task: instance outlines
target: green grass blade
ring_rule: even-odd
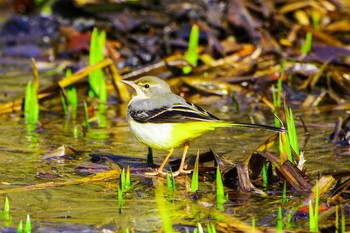
[[[344,207],[341,207],[341,232],[344,233],[345,233],[346,227],[345,214]]]
[[[28,121],[30,112],[30,106],[32,106],[31,100],[32,101],[31,97],[32,89],[32,82],[30,81],[28,81],[26,88],[25,96],[24,109],[24,116],[26,121]]]
[[[302,55],[303,54],[307,54],[311,51],[312,45],[312,34],[311,32],[307,32],[305,40],[301,48]]]
[[[167,187],[168,191],[172,191],[172,185],[169,172],[167,172],[166,175],[166,179]]]
[[[195,23],[192,27],[190,34],[189,41],[188,50],[185,56],[185,60],[191,65],[194,67],[198,66],[197,65],[198,57],[198,51],[199,37],[200,29],[199,31],[199,26],[196,24]],[[185,66],[183,69],[183,73],[186,74],[190,73],[192,71],[192,67],[190,66]]]
[[[287,124],[288,133],[287,134],[289,139],[290,145],[296,154],[298,155],[300,154],[299,149],[298,138],[295,125],[294,115],[292,109],[286,107],[285,112]]]
[[[216,194],[217,204],[220,210],[222,207],[222,205],[225,201],[225,196],[223,182],[221,176],[221,174],[219,166],[217,166],[216,177]]]
[[[30,233],[32,232],[32,228],[30,216],[28,213],[27,216],[24,228],[24,233]]]
[[[35,83],[32,83],[30,80],[27,84],[26,89],[25,99],[24,108],[24,113],[25,121],[30,124],[36,124],[39,120],[39,107],[37,95],[37,89]]]
[[[251,227],[252,225],[252,233],[255,233],[256,231],[256,221],[254,216],[252,216]]]
[[[17,233],[23,233],[23,223],[21,219],[17,227]]]
[[[277,222],[276,226],[277,230],[278,233],[282,233],[283,231],[283,223],[282,208],[280,205],[278,208],[277,218]]]
[[[315,231],[315,226],[314,213],[311,199],[309,202],[309,230],[311,231]]]
[[[89,64],[92,65],[96,64],[98,62],[102,61],[104,58],[103,52],[105,44],[106,38],[106,34],[105,30],[100,32],[97,28],[94,28],[91,37],[90,45]],[[92,96],[98,97],[102,104],[107,102],[107,93],[105,79],[103,71],[100,69],[89,74],[89,80],[90,88],[89,95]]]
[[[85,122],[85,126],[87,130],[90,126],[89,121],[88,109],[87,104],[84,100],[84,110]]]
[[[7,196],[6,195],[4,205],[3,216],[4,220],[10,221],[11,219],[10,210],[10,206],[9,201]]]
[[[198,175],[199,170],[198,172],[199,166],[199,150],[197,153],[194,169],[192,176],[191,187],[191,192],[195,192],[197,191],[199,186],[198,183],[198,177],[199,173]]]
[[[62,92],[60,92],[60,96],[63,108],[64,114],[66,117],[68,114],[68,108],[64,95],[63,96]]]
[[[68,103],[68,105],[71,110],[72,118],[75,119],[76,119],[77,114],[78,100],[77,91],[75,87],[74,86],[70,86],[65,89],[67,97]],[[71,76],[72,75],[72,71],[69,69],[67,69],[66,72],[65,77],[67,78]]]
[[[315,227],[315,231],[318,232],[319,228],[318,224],[319,222],[319,182],[320,181],[316,180],[315,193],[315,211],[314,215],[315,215],[314,219],[315,223],[314,222]]]
[[[264,187],[266,188],[268,184],[268,177],[267,173],[266,160],[263,162],[262,173],[262,179],[263,187]]]
[[[118,203],[119,213],[123,212],[122,211],[123,203],[123,192],[118,186]]]
[[[126,177],[125,181],[126,189],[128,190],[131,186],[130,170],[130,166],[128,165],[126,173]]]
[[[199,223],[197,223],[197,227],[198,233],[204,233],[204,231],[202,225]]]
[[[123,167],[120,177],[120,183],[121,191],[123,192],[127,191],[125,190],[126,188],[126,175],[125,170]]]
[[[286,203],[287,202],[286,187],[286,181],[284,181],[283,191],[282,196],[282,203]]]

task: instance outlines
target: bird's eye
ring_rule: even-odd
[[[145,84],[144,86],[147,90],[150,86],[149,84]]]

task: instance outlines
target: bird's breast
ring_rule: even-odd
[[[152,148],[160,150],[168,150],[179,146],[183,143],[174,141],[172,137],[172,132],[174,124],[168,123],[142,123],[135,121],[130,117],[128,120],[129,122],[129,126],[131,131],[136,137],[139,141],[143,143]]]

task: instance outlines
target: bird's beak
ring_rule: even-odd
[[[129,80],[120,80],[121,82],[131,86],[133,86],[134,82]]]

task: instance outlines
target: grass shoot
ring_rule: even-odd
[[[21,219],[17,227],[17,233],[22,233],[23,231],[23,223]]]
[[[309,203],[309,230],[313,232],[318,232],[319,213],[319,185],[318,180],[316,180],[315,191],[315,207],[313,210],[312,202],[310,199]]]
[[[87,130],[90,126],[89,120],[88,107],[86,102],[84,100],[83,106],[84,104],[84,115],[85,123],[85,127]]]
[[[288,131],[287,133],[290,145],[294,152],[298,155],[300,154],[299,151],[298,136],[296,130],[294,118],[294,115],[292,110],[289,106],[289,108],[286,107],[285,109],[285,113],[287,126]]]
[[[283,231],[283,223],[282,208],[280,205],[278,208],[277,218],[277,222],[276,226],[277,230],[278,233],[282,233]]]
[[[24,229],[24,233],[28,233],[32,232],[32,228],[30,216],[28,213],[27,216]]]
[[[208,224],[207,225],[207,233],[216,233],[217,232],[216,229],[215,224],[210,223]]]
[[[170,168],[170,172],[167,172],[166,175],[167,187],[169,191],[174,192],[176,189],[175,181],[173,173],[171,169]]]
[[[24,111],[24,115],[25,121],[29,124],[34,124],[38,123],[39,119],[39,105],[37,95],[37,88],[36,84],[30,81],[27,83],[25,96]]]
[[[262,179],[263,187],[267,187],[268,183],[268,175],[267,171],[266,160],[263,162],[262,173]]]
[[[301,47],[301,53],[305,55],[309,53],[311,51],[312,45],[312,32],[307,32],[305,40]]]
[[[286,186],[286,182],[284,179],[284,183],[282,197],[282,203],[286,203],[288,201],[286,191],[287,191]]]
[[[197,153],[194,169],[192,176],[191,187],[191,192],[195,192],[197,191],[199,186],[198,184],[199,162],[199,150]]]
[[[0,216],[0,218],[5,219],[3,220],[10,221],[11,219],[10,210],[10,206],[9,201],[7,196],[5,196],[4,208]]]
[[[91,36],[89,62],[90,66],[95,64],[103,60],[104,58],[103,52],[105,44],[106,38],[106,32],[104,31],[100,31],[96,28],[94,28]],[[98,97],[101,103],[106,103],[107,101],[107,93],[105,79],[103,71],[100,69],[95,71],[94,71],[89,74],[89,86],[90,84],[89,96]]]
[[[122,211],[123,203],[123,192],[118,186],[118,203],[119,213],[123,212]]]
[[[225,201],[224,187],[219,166],[217,166],[216,175],[216,195],[217,205],[219,209],[222,209],[222,205]]]
[[[189,74],[192,70],[192,66],[195,67],[197,66],[198,57],[198,53],[199,33],[200,33],[199,26],[196,24],[195,23],[192,27],[189,38],[188,49],[187,53],[185,55],[185,59],[191,66],[188,66],[183,67],[183,73],[185,74]]]
[[[126,192],[130,187],[131,183],[130,178],[130,168],[129,165],[126,171],[125,168],[123,168],[120,176],[120,184],[121,190],[122,192]]]
[[[70,113],[72,118],[75,119],[76,119],[77,113],[78,102],[77,91],[75,87],[74,86],[70,86],[66,88],[65,89],[67,100],[66,107],[67,105],[67,113]],[[65,77],[67,78],[71,76],[72,75],[72,71],[69,69],[67,69],[66,72]]]
[[[252,225],[252,232],[254,233],[256,230],[256,221],[254,216],[252,216],[251,227]]]

